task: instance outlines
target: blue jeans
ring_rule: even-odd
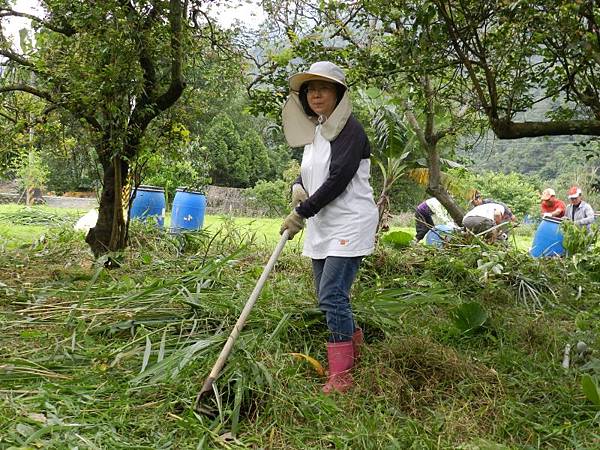
[[[312,259],[314,280],[320,309],[325,315],[327,324],[331,334],[329,340],[331,342],[341,342],[350,341],[355,330],[355,325],[349,297],[351,287],[363,257],[340,257],[330,256],[324,259]]]

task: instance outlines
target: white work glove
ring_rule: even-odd
[[[294,208],[304,201],[308,199],[308,195],[306,191],[300,183],[295,183],[292,187],[292,207]]]
[[[547,212],[545,213],[543,213],[543,218],[547,218],[552,217],[552,214]]]
[[[305,225],[305,219],[297,213],[294,209],[286,218],[281,226],[280,231],[281,235],[287,229],[289,234],[287,238],[291,240]]]

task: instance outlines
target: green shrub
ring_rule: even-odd
[[[199,140],[195,139],[167,152],[155,152],[150,155],[145,163],[145,169],[142,180],[143,184],[163,187],[168,199],[173,199],[177,188],[184,187],[196,191],[203,192],[211,181],[209,175],[210,165],[207,159],[208,157],[207,149],[200,144]]]
[[[594,246],[598,239],[598,234],[600,230],[594,223],[589,230],[587,227],[577,225],[570,221],[565,220],[561,224],[561,230],[563,234],[563,245],[568,255],[572,255],[585,252]]]
[[[267,208],[267,214],[270,216],[283,216],[289,208],[289,194],[290,186],[283,180],[277,180],[273,181],[259,180],[254,187],[244,190],[244,195],[252,205],[258,208]]]
[[[539,213],[539,196],[540,186],[522,174],[514,173],[509,174],[489,172],[484,172],[479,174],[463,171],[461,172],[453,171],[453,174],[461,178],[461,184],[469,187],[480,192],[484,198],[490,198],[504,203],[509,206],[515,215],[521,218],[526,214]]]
[[[43,189],[48,178],[48,170],[47,166],[42,159],[39,153],[35,150],[32,149],[21,154],[14,162],[14,167],[20,187],[23,189]]]
[[[283,179],[279,179],[274,181],[259,180],[254,187],[244,190],[244,195],[252,205],[258,208],[267,208],[267,215],[272,216],[282,216],[287,214],[291,207],[290,201],[291,194],[290,192],[291,186],[300,172],[300,167],[297,161],[293,160],[288,163],[287,167],[283,173]]]

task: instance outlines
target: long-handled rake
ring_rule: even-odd
[[[255,287],[247,301],[223,348],[220,354],[196,399],[195,408],[198,412],[209,415],[213,414],[212,410],[202,403],[205,397],[211,392],[213,392],[213,383],[220,373],[232,350],[233,346],[239,335],[269,275],[285,245],[289,238],[289,233],[286,229],[281,236],[280,240],[265,267]]]

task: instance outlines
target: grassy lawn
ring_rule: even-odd
[[[22,225],[16,226],[4,222],[0,222],[0,245],[5,245],[9,248],[13,248],[20,245],[31,243],[44,233],[48,228],[47,226],[37,225]]]
[[[35,206],[30,209],[16,205],[0,205],[0,244],[4,243],[9,249],[21,245],[28,245],[37,240],[52,226],[67,223],[73,223],[88,211],[75,209],[59,208],[52,208],[45,206]],[[233,217],[214,215],[206,215],[204,222],[204,229],[213,233],[233,227],[246,237],[251,237],[258,242],[267,246],[274,246],[279,239],[279,229],[283,219]],[[511,236],[509,244],[527,252],[531,244],[531,229]],[[414,235],[414,227],[392,227],[389,231],[404,231]],[[301,246],[302,234],[287,246],[296,247]],[[171,218],[168,214],[165,220],[165,229],[169,227]],[[20,212],[22,216],[16,221],[10,218]],[[46,224],[29,225],[28,222],[37,223],[41,221]]]
[[[85,210],[57,208],[53,208],[45,206],[36,206],[28,208],[20,205],[0,205],[0,246],[4,246],[9,249],[24,245],[30,245],[37,240],[51,228],[69,223],[74,223],[81,215],[85,214]]]
[[[80,234],[56,225],[22,225],[28,220],[64,223],[65,212],[54,218],[52,210],[15,216],[20,210],[0,207],[0,222],[12,246],[0,248],[0,441],[0,448],[317,449],[597,449],[600,442],[600,413],[582,388],[585,376],[600,377],[599,252],[582,259],[534,260],[524,252],[481,244],[438,249],[420,244],[398,251],[384,245],[364,261],[352,294],[353,311],[366,336],[366,348],[353,373],[356,387],[347,395],[322,396],[323,377],[317,369],[326,364],[326,324],[316,306],[309,260],[300,256],[299,242],[292,241],[278,261],[216,385],[219,394],[206,400],[214,416],[194,410],[195,397],[256,282],[278,236],[279,220],[206,217],[206,227],[216,232],[173,236],[149,227],[132,227],[132,245],[124,252],[122,268],[109,270],[95,263]],[[561,366],[566,343],[576,349],[580,340],[590,349],[580,354],[573,350],[568,371]],[[47,237],[32,246],[37,232]],[[7,217],[20,221],[20,225],[7,224]],[[78,216],[67,215],[67,224]]]

